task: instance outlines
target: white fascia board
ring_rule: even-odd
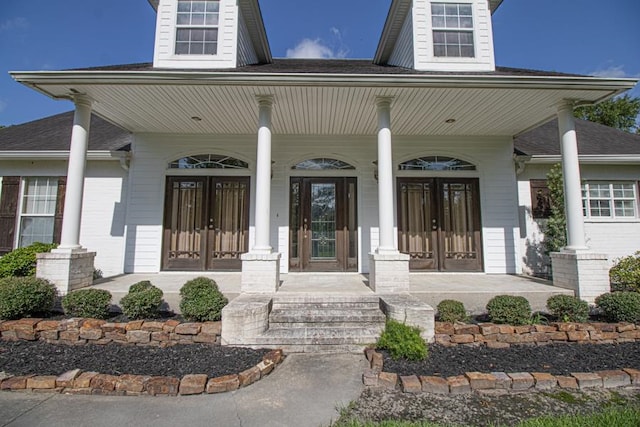
[[[629,78],[610,78],[582,76],[509,76],[487,75],[456,75],[408,74],[400,75],[358,74],[306,73],[252,73],[234,72],[168,71],[155,71],[14,71],[9,73],[16,81],[32,87],[37,90],[48,92],[41,86],[54,85],[91,84],[96,85],[123,84],[158,85],[202,84],[229,85],[251,85],[276,86],[296,85],[337,86],[341,85],[352,86],[460,88],[533,89],[570,89],[614,91],[618,93],[633,88],[639,79]]]
[[[69,158],[69,150],[15,150],[13,151],[0,151],[0,160],[65,160]],[[116,161],[129,157],[130,153],[121,151],[97,150],[92,150],[87,152],[87,160]]]
[[[640,164],[640,154],[631,154],[627,155],[622,154],[618,155],[578,155],[579,163],[584,164]],[[561,162],[561,155],[534,155],[532,156],[515,156],[516,160],[520,160],[527,164],[553,164]]]

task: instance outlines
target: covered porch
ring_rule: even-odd
[[[504,294],[523,296],[528,299],[534,311],[545,310],[546,301],[551,295],[561,294],[574,295],[573,291],[553,286],[551,282],[530,276],[474,273],[411,273],[409,293],[419,300],[435,308],[439,302],[445,299],[461,300],[472,314],[478,314],[484,312],[486,304],[493,296]],[[142,280],[149,280],[156,286],[163,290],[167,309],[178,312],[180,299],[179,292],[182,285],[189,280],[201,276],[208,277],[216,281],[219,288],[230,301],[241,295],[241,272],[205,272],[183,273],[163,272],[154,274],[129,274],[97,280],[93,287],[110,291],[113,296],[113,303],[117,304],[126,293],[131,285]],[[281,284],[277,295],[301,295],[318,296],[347,295],[374,295],[373,291],[368,287],[369,279],[367,274],[351,273],[289,273],[280,275]]]

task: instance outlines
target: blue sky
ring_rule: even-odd
[[[152,61],[155,24],[155,13],[146,0],[0,0],[0,125],[18,124],[72,109],[69,101],[54,101],[13,81],[7,71],[52,70]],[[600,76],[640,78],[640,0],[505,0],[494,16],[493,27],[497,65]],[[260,0],[268,37],[274,57],[301,56],[348,58],[373,58],[391,0],[331,0],[317,1],[295,0]],[[632,91],[632,96],[640,96],[640,87]]]

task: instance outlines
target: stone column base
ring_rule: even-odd
[[[596,297],[604,293],[610,292],[609,267],[607,255],[595,253],[587,252],[562,251],[550,253],[552,265],[553,281],[554,286],[574,290],[576,296],[593,305]]]
[[[400,253],[386,254],[371,253],[369,256],[369,286],[375,293],[386,293],[409,292],[409,255]]]
[[[221,341],[221,345],[238,345],[238,346],[255,344],[254,338],[268,330],[269,326],[269,314],[271,310],[272,302],[272,295],[240,295],[234,299],[226,306],[222,310],[222,318]]]
[[[64,295],[73,290],[89,286],[93,283],[94,261],[97,252],[88,252],[83,249],[70,251],[62,249],[55,249],[48,253],[41,253],[37,254],[36,276],[47,280],[54,284],[58,290],[59,295]]]
[[[280,263],[281,253],[264,254],[246,253],[241,256],[242,261],[241,288],[241,293],[275,293],[278,289],[280,285]]]
[[[433,342],[435,337],[435,310],[429,305],[406,293],[393,294],[383,295],[380,297],[381,307],[388,319],[392,319],[410,326],[415,326],[419,328],[421,333],[421,337],[429,342]]]

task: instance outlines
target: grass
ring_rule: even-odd
[[[640,426],[640,407],[624,408],[616,407],[614,408],[608,408],[600,412],[587,415],[569,415],[553,417],[543,417],[530,419],[519,423],[514,427],[627,427],[636,427]],[[454,427],[454,425],[425,422],[388,421],[376,422],[362,422],[351,420],[337,423],[333,427]]]

